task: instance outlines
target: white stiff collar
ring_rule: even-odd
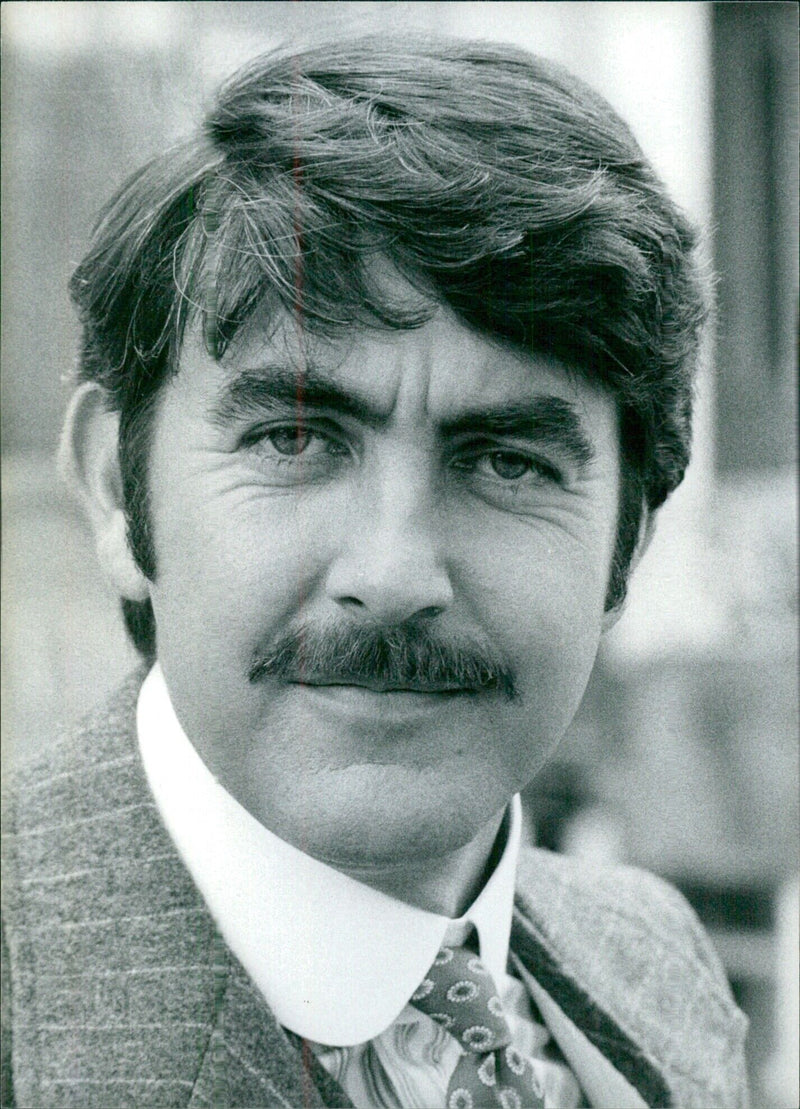
[[[280,1023],[301,1036],[327,1045],[350,1046],[376,1037],[394,1021],[425,974],[444,940],[474,925],[478,933],[481,956],[498,983],[506,970],[521,822],[519,797],[513,799],[506,847],[490,879],[466,913],[456,921],[406,904],[355,880],[284,842],[250,815],[214,778],[185,734],[175,714],[160,666],[156,664],[142,685],[137,708],[137,731],[145,772],[164,823],[228,945],[252,978]]]

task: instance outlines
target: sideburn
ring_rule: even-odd
[[[157,573],[156,559],[151,520],[148,463],[152,438],[153,420],[158,392],[154,391],[144,402],[133,409],[123,410],[120,415],[118,454],[129,548],[137,566],[149,581],[154,581]],[[156,627],[153,609],[150,600],[140,602],[122,598],[121,605],[126,630],[135,647],[146,662],[153,663],[156,658]]]
[[[626,597],[630,567],[638,542],[645,502],[643,482],[638,470],[626,455],[623,441],[620,483],[620,500],[617,518],[616,537],[608,588],[605,601],[605,611],[610,612],[622,605]]]

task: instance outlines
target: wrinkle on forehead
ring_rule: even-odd
[[[245,370],[252,375],[280,363],[296,372],[299,387],[305,377],[327,376],[334,384],[354,390],[387,416],[398,407],[445,416],[465,404],[503,402],[512,391],[519,399],[553,389],[579,402],[584,390],[603,392],[574,371],[546,355],[528,354],[480,335],[463,324],[447,307],[439,306],[431,320],[419,329],[401,331],[357,330],[330,339],[310,332],[299,333],[289,318],[272,322],[269,332],[252,327],[227,351],[220,364],[228,377]]]

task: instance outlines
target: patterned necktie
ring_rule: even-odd
[[[446,1095],[446,1109],[544,1109],[544,1091],[532,1063],[512,1045],[510,1031],[495,984],[488,970],[475,953],[464,947],[442,947],[426,977],[411,998],[411,1004],[442,1025],[457,1041],[464,1051],[453,1073]]]

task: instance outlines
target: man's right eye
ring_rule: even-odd
[[[291,426],[278,428],[269,432],[266,437],[279,454],[287,456],[294,456],[302,454],[307,449],[311,442],[315,438],[314,433],[307,428],[295,425]]]
[[[253,429],[242,438],[240,446],[251,458],[256,466],[267,476],[281,484],[321,480],[333,476],[352,454],[350,445],[331,430],[292,422],[262,426]]]

